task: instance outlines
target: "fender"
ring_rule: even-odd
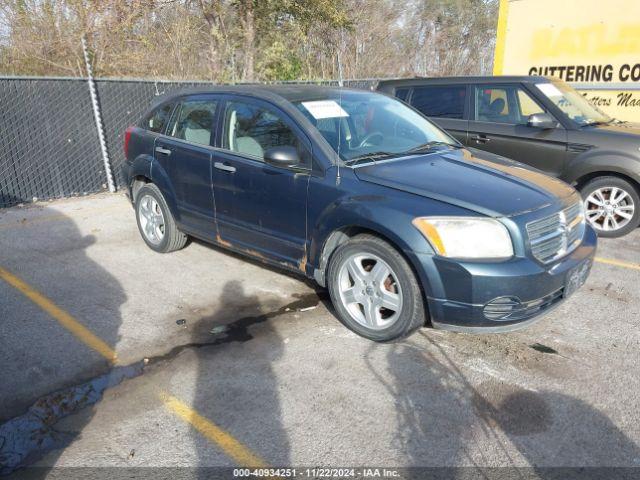
[[[335,203],[327,207],[320,216],[313,229],[311,236],[310,260],[313,266],[318,266],[321,250],[330,234],[335,231],[351,227],[358,227],[376,232],[385,237],[399,249],[405,252],[409,251],[421,253],[433,254],[434,251],[419,231],[412,226],[411,222],[415,216],[407,213],[401,212],[388,205],[373,205],[371,201],[358,201],[358,197],[352,197]],[[400,236],[397,232],[406,232],[409,228],[412,235]]]
[[[586,152],[574,158],[567,166],[566,170],[569,174],[564,179],[567,183],[574,184],[578,182],[582,177],[598,172],[609,172],[616,173],[631,178],[638,185],[640,185],[640,159],[634,156],[622,153],[618,151],[595,149]]]
[[[130,174],[129,181],[130,187],[134,178],[138,176],[142,176],[151,179],[151,167],[153,159],[153,156],[146,154],[141,154],[135,158],[130,166],[129,172]]]
[[[171,181],[166,171],[159,162],[154,159],[151,164],[151,180],[161,191],[173,216],[177,223],[182,222],[177,204],[177,198]]]
[[[154,160],[153,156],[146,154],[142,154],[135,158],[131,167],[131,179],[137,176],[143,176],[151,180],[161,191],[174,218],[179,222],[180,220],[179,211],[177,207],[176,195],[166,171],[159,163]]]
[[[417,253],[433,255],[435,251],[419,231],[412,226],[411,221],[417,216],[412,209],[403,210],[393,205],[395,201],[384,196],[366,195],[360,196],[345,196],[328,205],[319,215],[312,229],[309,256],[309,262],[313,268],[315,280],[324,285],[324,272],[328,258],[323,258],[325,246],[331,249],[345,239],[346,232],[355,229],[365,229],[378,234],[389,241],[404,254],[414,269],[418,272],[423,272],[418,263]],[[423,286],[428,290],[428,284]],[[403,236],[399,235],[402,231]]]

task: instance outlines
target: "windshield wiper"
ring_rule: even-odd
[[[370,160],[374,161],[377,159],[398,157],[410,154],[429,150],[437,146],[445,146],[457,149],[461,149],[465,146],[442,141],[430,141],[412,148],[406,151],[398,152],[378,151],[359,155],[350,159],[344,160],[345,164],[356,162],[360,160]]]
[[[344,160],[344,163],[347,164],[361,160],[371,160],[375,161],[376,159],[389,158],[400,155],[399,153],[396,153],[384,151],[378,151],[374,152],[363,154]]]
[[[581,129],[583,127],[595,126],[602,125],[607,125],[613,123],[615,119],[612,119],[608,121],[592,121],[581,125]]]
[[[406,154],[413,153],[430,150],[434,147],[439,146],[446,146],[457,149],[465,148],[461,145],[442,141],[430,141],[412,148],[402,153]]]

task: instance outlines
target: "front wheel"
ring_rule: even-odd
[[[580,190],[584,203],[587,220],[596,231],[599,236],[613,238],[625,235],[637,228],[640,223],[640,200],[638,192],[629,182],[618,177],[610,176],[603,176],[594,179],[586,183]]]
[[[337,248],[331,258],[328,269],[328,285],[333,304],[342,323],[361,336],[376,341],[388,341],[408,336],[415,330],[424,325],[426,314],[421,290],[415,275],[410,266],[394,247],[378,237],[366,233],[354,237]]]

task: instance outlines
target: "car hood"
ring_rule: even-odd
[[[567,184],[530,167],[490,153],[461,149],[441,151],[423,155],[414,155],[396,159],[358,166],[354,168],[356,176],[362,180],[442,201],[493,217],[510,216],[542,208],[574,194],[575,190]]]
[[[614,123],[585,127],[585,130],[589,130],[599,132],[604,132],[612,134],[617,134],[623,136],[633,135],[639,137],[640,137],[640,124],[636,123],[628,122],[621,122],[617,123]]]

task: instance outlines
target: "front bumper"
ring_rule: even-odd
[[[431,255],[418,255],[418,260],[423,268],[423,281],[428,282],[427,297],[430,315],[434,327],[448,330],[474,332],[495,332],[515,330],[527,326],[561,303],[575,290],[576,272],[580,275],[578,287],[587,276],[595,255],[597,241],[595,232],[587,226],[581,245],[567,256],[545,266],[530,258],[518,257],[502,262],[486,263],[466,261],[458,261]],[[497,315],[502,309],[507,308],[506,304],[513,305],[513,313],[506,316]]]

